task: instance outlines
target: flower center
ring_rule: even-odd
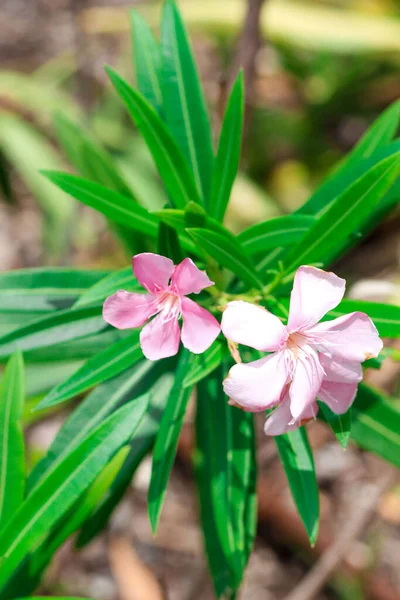
[[[164,291],[160,296],[158,302],[158,306],[166,319],[179,317],[181,309],[181,305],[179,296],[169,291]]]
[[[307,343],[306,337],[301,334],[297,333],[290,333],[286,341],[286,348],[290,350],[293,354],[293,355],[296,360],[300,352],[304,351],[304,347]]]

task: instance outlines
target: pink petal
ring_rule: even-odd
[[[357,383],[343,383],[324,381],[318,393],[320,400],[329,406],[332,411],[337,414],[345,414],[355,399],[357,391]]]
[[[279,352],[267,356],[256,361],[245,364],[237,364],[230,369],[228,376],[223,383],[225,393],[229,396],[231,400],[250,412],[258,412],[263,411],[277,404],[281,397],[289,376],[285,360],[285,356],[283,352]]]
[[[307,407],[306,411],[302,414],[298,420],[294,422],[292,416],[290,409],[290,397],[288,393],[277,408],[268,416],[264,426],[264,431],[266,435],[271,435],[276,436],[296,429],[301,426],[303,422],[315,418],[318,411],[318,407],[316,402]]]
[[[311,351],[308,354],[300,353],[296,361],[293,379],[289,392],[291,400],[290,408],[293,419],[297,420],[304,414],[308,407],[314,403],[321,385],[324,376],[324,372],[318,358],[317,354]]]
[[[336,358],[341,361],[353,361],[362,362],[369,358],[377,356],[383,347],[383,343],[380,338],[375,326],[371,320],[366,314],[359,312],[355,312],[330,321],[320,323],[307,332],[307,336],[315,348]]]
[[[169,281],[174,270],[174,265],[172,260],[161,255],[150,253],[142,253],[133,257],[132,261],[133,271],[136,278],[139,282],[149,293],[154,294],[164,290],[168,287]]]
[[[181,338],[184,346],[192,352],[196,354],[202,353],[209,348],[218,336],[220,332],[220,326],[218,322],[210,312],[200,306],[195,302],[188,298],[182,296],[181,303],[181,307],[183,322]]]
[[[190,258],[185,258],[180,264],[176,266],[171,278],[171,286],[179,295],[198,294],[205,288],[214,285],[205,272],[199,270]]]
[[[273,351],[278,350],[281,345],[285,340],[286,331],[284,326],[278,318],[262,307],[242,301],[234,301],[227,304],[223,314],[221,326],[224,336],[228,339],[233,341],[256,349],[262,351]]]
[[[345,280],[338,277],[334,274],[314,267],[306,266],[301,266],[297,271],[295,276],[293,288],[291,295],[290,310],[288,322],[288,331],[295,331],[299,329],[304,330],[315,324],[329,311],[336,307],[342,299],[345,291]]]
[[[120,290],[107,298],[104,303],[103,308],[103,317],[106,322],[119,329],[134,328],[138,327],[144,324],[148,318],[157,312],[156,304],[152,295],[144,294],[130,293],[123,290]]]
[[[325,372],[325,380],[332,382],[345,383],[357,383],[362,380],[363,374],[361,364],[360,362],[338,361],[324,354],[320,353],[319,356],[320,363]]]
[[[179,349],[180,335],[180,330],[177,315],[171,316],[162,312],[143,328],[140,335],[140,342],[143,353],[148,360],[157,360],[176,355]]]

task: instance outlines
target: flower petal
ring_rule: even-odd
[[[369,358],[377,356],[383,347],[383,343],[372,321],[366,314],[359,312],[355,312],[336,319],[318,324],[307,332],[307,337],[316,349],[342,361],[353,361],[362,362]]]
[[[215,284],[211,281],[206,273],[198,268],[190,258],[185,258],[180,264],[176,266],[171,278],[171,287],[180,295],[186,295],[194,293],[196,294],[200,293],[203,289]]]
[[[290,409],[290,397],[288,393],[283,400],[275,410],[268,416],[264,426],[264,431],[266,435],[271,435],[276,436],[297,429],[305,421],[315,418],[318,411],[318,407],[316,401],[307,407],[307,408],[297,421],[293,422],[292,415]]]
[[[293,379],[289,392],[291,401],[290,408],[293,419],[297,420],[304,414],[308,407],[314,403],[321,385],[324,376],[324,372],[319,360],[318,355],[312,351],[307,354],[302,353],[297,357]]]
[[[181,300],[181,307],[183,322],[181,338],[184,346],[192,352],[196,354],[202,353],[209,348],[218,336],[220,332],[220,326],[218,322],[210,312],[200,306],[189,298],[183,297]]]
[[[148,360],[157,360],[176,355],[179,349],[180,335],[180,331],[177,314],[172,317],[165,313],[161,313],[143,328],[140,334],[140,342],[143,353]]]
[[[300,266],[296,273],[292,290],[288,323],[288,331],[304,330],[315,324],[330,310],[336,307],[342,299],[345,291],[346,282],[332,273],[308,266]]]
[[[144,324],[148,318],[157,312],[156,304],[152,295],[144,294],[130,293],[123,290],[120,290],[107,298],[104,303],[103,308],[103,317],[106,322],[119,329],[134,328],[138,327]]]
[[[223,384],[225,393],[229,396],[231,400],[250,412],[258,412],[263,411],[277,404],[281,397],[289,376],[284,353],[279,352],[250,363],[234,365],[230,370],[228,375]]]
[[[174,270],[174,265],[172,260],[160,255],[152,253],[141,253],[132,258],[133,273],[138,281],[151,295],[164,290],[168,287],[169,281]]]
[[[332,411],[337,414],[345,414],[355,399],[357,391],[357,383],[343,383],[324,381],[318,393],[318,396],[321,401],[327,404]]]
[[[363,374],[361,364],[360,362],[340,361],[334,359],[324,354],[320,353],[319,358],[321,365],[325,372],[324,380],[332,382],[345,383],[357,383],[362,380]]]
[[[242,301],[234,301],[227,304],[223,314],[221,326],[224,336],[228,339],[233,341],[256,349],[262,351],[273,351],[278,350],[280,346],[285,339],[286,332],[285,328],[279,319],[274,315],[262,307]]]

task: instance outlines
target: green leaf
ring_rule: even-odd
[[[223,394],[221,381],[224,376],[221,367],[209,377],[201,381],[198,386],[196,421],[196,445],[195,458],[196,476],[200,500],[201,518],[207,555],[217,597],[234,598],[240,583],[254,539],[256,522],[255,499],[255,448],[253,422],[253,415],[241,411],[229,405]]]
[[[120,409],[106,420],[60,463],[48,473],[40,484],[15,513],[14,516],[0,533],[0,555],[2,559],[0,574],[0,587],[4,584],[15,569],[32,550],[40,539],[60,520],[97,477],[115,454],[131,437],[140,423],[147,408],[147,397],[139,401],[135,401]]]
[[[316,221],[315,217],[308,215],[301,215],[293,214],[274,218],[250,227],[237,236],[248,256],[252,257],[270,250],[280,247],[290,246],[299,241]]]
[[[140,425],[130,441],[131,450],[116,479],[111,486],[108,494],[102,503],[84,524],[76,541],[76,547],[81,548],[87,544],[101,531],[105,528],[110,516],[124,495],[140,463],[153,446],[159,427],[160,422],[174,379],[173,375],[164,371],[151,387],[151,397],[148,409]]]
[[[30,350],[47,346],[84,337],[101,331],[108,327],[103,318],[99,307],[85,307],[71,311],[70,309],[60,310],[39,318],[31,322],[26,325],[14,330],[0,338],[0,357],[8,356],[17,349],[24,350]]]
[[[137,199],[123,177],[117,166],[116,162],[102,146],[88,135],[85,131],[61,114],[57,114],[54,122],[55,128],[59,139],[71,163],[83,177],[130,198],[133,202],[138,203]],[[111,224],[131,255],[135,253],[141,248],[137,241],[133,239],[131,230],[122,225]]]
[[[225,346],[224,342],[216,340],[208,350],[201,354],[194,356],[189,370],[183,382],[183,387],[193,386],[214,371],[221,363],[223,359]]]
[[[178,235],[175,229],[166,224],[161,222],[159,227],[158,248],[158,253],[163,256],[170,258],[175,264],[179,264],[185,257],[181,250],[179,242]]]
[[[126,106],[130,115],[147,144],[152,155],[164,184],[173,204],[178,208],[183,208],[190,200],[199,201],[197,189],[186,161],[168,130],[150,104],[134,89],[116,73],[108,67],[107,72],[113,84]]]
[[[144,19],[136,11],[132,10],[131,15],[132,44],[133,54],[133,62],[135,70],[137,87],[142,95],[158,113],[161,113],[163,104],[161,86],[161,50],[151,30]]]
[[[219,221],[223,221],[226,209],[228,205],[232,189],[239,167],[242,138],[244,111],[244,86],[243,73],[241,70],[234,84],[229,98],[224,117],[220,134],[218,150],[215,162],[212,183],[212,187],[210,203],[210,212],[213,217]]]
[[[176,452],[179,436],[192,388],[183,386],[182,384],[190,364],[191,355],[189,351],[183,350],[177,367],[174,384],[169,395],[165,409],[162,416],[153,453],[152,470],[148,496],[148,509],[151,526],[155,534],[169,478]]]
[[[20,311],[49,312],[71,306],[78,297],[97,282],[107,275],[108,271],[80,270],[61,268],[37,268],[33,269],[23,269],[0,273],[0,312],[15,312]]]
[[[262,288],[262,284],[251,262],[242,248],[239,241],[234,242],[227,237],[225,237],[215,231],[196,228],[188,228],[187,231],[197,244],[208,254],[214,259],[226,268],[234,273],[251,287]]]
[[[95,509],[110,487],[118,474],[131,448],[127,445],[121,448],[103,469],[87,491],[72,508],[65,518],[65,522],[57,529],[51,533],[33,554],[30,563],[30,575],[34,577],[39,577],[43,571],[51,561],[58,548],[76,531]]]
[[[346,298],[333,310],[328,313],[328,317],[336,318],[343,315],[358,311],[366,313],[373,321],[381,337],[396,338],[400,336],[400,307],[395,305],[348,299]]]
[[[397,140],[383,147],[378,149],[368,158],[363,159],[355,163],[326,179],[305,204],[299,208],[296,214],[311,214],[316,216],[322,213],[330,203],[361,177],[383,160],[396,154],[400,151],[400,137]],[[386,204],[387,199],[392,195],[391,191],[383,197],[381,203]],[[397,184],[394,189],[398,190]]]
[[[396,101],[391,105],[377,118],[360,139],[352,151],[348,154],[343,163],[339,166],[339,171],[344,167],[348,168],[354,163],[363,158],[368,158],[378,149],[390,143],[395,136],[399,127],[400,115],[400,102]]]
[[[171,209],[167,208],[153,213],[159,219],[175,229],[179,232],[185,232],[187,228],[202,228],[214,231],[225,237],[227,237],[234,243],[236,243],[236,236],[220,223],[212,217],[209,217],[201,206],[191,201],[186,207],[185,210]]]
[[[25,484],[24,440],[21,426],[24,398],[24,387],[25,381],[23,359],[21,353],[16,352],[10,359],[2,377],[0,385],[0,528],[8,522],[21,504],[24,496]]]
[[[140,386],[144,378],[154,366],[148,361],[143,361],[131,369],[129,369],[120,375],[100,385],[90,393],[70,415],[57,434],[47,453],[35,466],[29,476],[27,485],[29,494],[50,468],[57,464],[81,442],[83,438],[92,431],[112,412],[119,406],[133,399],[144,391]]]
[[[397,467],[400,467],[400,411],[396,409],[393,402],[382,394],[366,385],[359,384],[358,392],[352,407],[352,414],[353,418],[352,427],[352,439],[361,447],[379,456]]]
[[[332,202],[305,235],[291,250],[285,260],[286,270],[290,273],[303,264],[324,263],[329,252],[343,240],[352,234],[367,218],[379,200],[396,180],[400,171],[400,153],[399,153],[382,161],[356,182]]]
[[[340,415],[336,414],[323,402],[318,402],[319,407],[318,418],[328,423],[340,444],[345,450],[350,439],[351,431],[352,417],[351,408],[344,414]]]
[[[136,201],[136,199],[131,189],[119,171],[115,161],[111,155],[97,142],[93,139],[79,126],[64,115],[59,113],[55,116],[54,123],[56,133],[71,164],[75,167],[82,177],[102,185]]]
[[[302,427],[294,431],[275,437],[279,455],[287,476],[292,495],[312,545],[316,542],[319,524],[319,506],[318,489],[312,453],[305,428]]]
[[[164,5],[161,26],[162,82],[163,106],[167,125],[191,166],[198,191],[206,203],[209,199],[214,160],[213,155],[210,124],[197,70],[184,24],[175,3],[171,0],[167,0]]]
[[[131,200],[130,198],[107,188],[101,185],[71,174],[52,171],[41,171],[45,176],[57,186],[84,204],[91,207],[100,212],[113,221],[155,239],[158,231],[158,224],[156,219],[147,210]]]
[[[129,266],[118,271],[110,273],[105,277],[101,279],[88,289],[82,292],[82,294],[75,303],[74,308],[85,306],[102,304],[106,298],[121,289],[132,292],[135,291],[143,291],[143,289],[136,280],[133,275],[132,266]]]
[[[137,362],[143,357],[139,341],[139,332],[135,330],[132,334],[123,339],[116,342],[91,358],[79,369],[72,376],[52,390],[37,406],[38,410],[50,407],[71,398],[85,391],[91,387],[109,379],[117,375]]]

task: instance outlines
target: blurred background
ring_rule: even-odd
[[[241,168],[227,216],[227,224],[236,232],[256,222],[296,209],[381,112],[400,96],[400,6],[396,0],[180,0],[179,4],[190,31],[217,138],[228,89],[239,66],[244,67],[246,83],[246,123]],[[74,169],[58,141],[57,120],[64,118],[86,125],[88,135],[112,154],[133,190],[151,210],[164,206],[164,197],[152,160],[108,82],[102,66],[108,62],[134,82],[131,56],[129,9],[136,7],[155,28],[159,20],[161,2],[112,0],[1,0],[0,13],[2,32],[0,43],[0,270],[48,265],[113,268],[127,265],[127,254],[102,216],[72,199],[46,181],[37,171],[45,168]],[[321,490],[322,528],[317,547],[310,548],[292,504],[273,444],[259,435],[259,533],[240,600],[308,599],[393,600],[400,598],[400,483],[388,466],[352,446],[345,453],[326,428],[318,422],[309,428]],[[68,543],[56,556],[39,593],[82,596],[103,600],[208,600],[214,598],[203,555],[190,467],[190,417],[181,442],[157,538],[152,538],[146,512],[146,495],[151,463],[145,460],[106,533],[77,555]],[[394,213],[335,269],[350,280],[352,297],[398,302],[400,219]],[[32,453],[43,453],[65,417],[64,411],[26,428]],[[368,374],[370,382],[395,395],[399,392],[399,363],[387,358],[382,369]],[[311,573],[321,580],[316,594],[307,588],[295,588],[306,574]],[[321,572],[321,563],[332,543],[336,543],[329,569]]]

